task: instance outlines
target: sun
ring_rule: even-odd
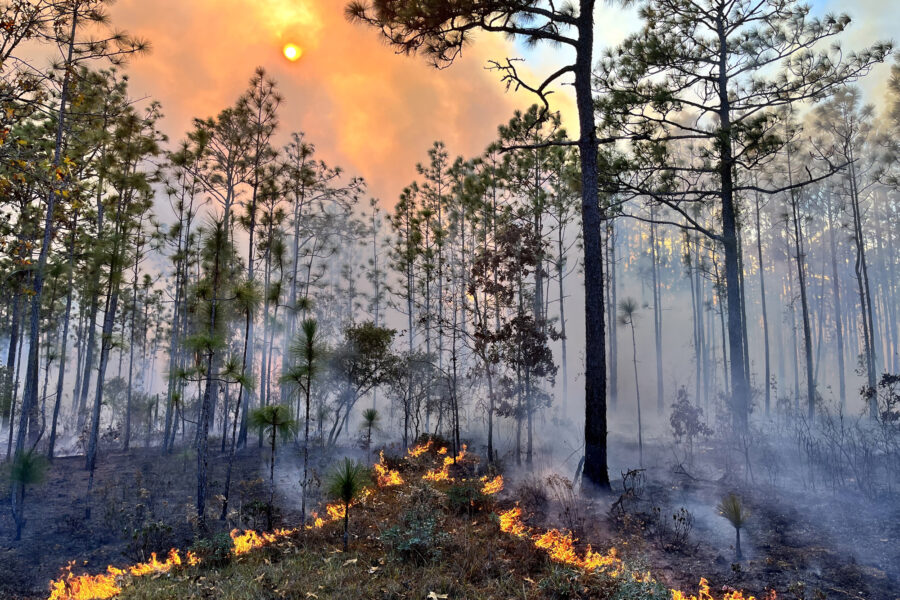
[[[283,54],[288,61],[294,62],[300,59],[303,53],[303,49],[297,45],[293,43],[287,43],[283,48]]]

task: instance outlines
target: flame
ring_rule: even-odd
[[[530,539],[534,546],[547,552],[550,559],[556,562],[588,570],[601,570],[614,577],[619,577],[627,573],[624,563],[618,556],[615,547],[604,553],[594,551],[588,545],[582,558],[575,549],[576,540],[570,532],[562,532],[556,529],[551,529],[542,533],[532,534],[532,530],[522,521],[522,509],[516,506],[499,514],[500,530],[522,539]],[[709,582],[701,577],[698,595],[688,595],[676,589],[670,589],[672,600],[717,600],[710,591]],[[745,596],[741,591],[725,590],[721,600],[756,600],[755,596]],[[634,581],[648,583],[654,581],[650,573],[631,572],[629,575]],[[769,590],[764,600],[778,600],[775,590]]]
[[[498,493],[503,490],[504,482],[502,475],[498,475],[493,479],[487,482],[486,477],[481,480],[485,482],[481,490],[482,494],[487,495],[493,495]]]
[[[420,444],[412,448],[408,449],[408,453],[410,457],[415,458],[429,451],[433,444],[433,440],[428,440],[428,442],[424,444]]]
[[[459,453],[456,457],[446,456],[444,457],[442,467],[439,469],[435,469],[427,472],[422,478],[423,480],[432,481],[450,481],[449,470],[450,466],[464,458],[467,450],[467,446],[463,445]]]
[[[325,507],[330,521],[335,521],[344,518],[345,514],[345,508],[343,504],[333,503],[335,504],[329,504]]]
[[[51,593],[48,600],[106,600],[119,594],[121,590],[116,583],[117,575],[113,574],[84,575],[76,576],[70,571],[75,561],[71,561],[66,568],[66,574],[51,583]]]
[[[534,546],[546,552],[549,558],[555,562],[591,571],[600,569],[614,577],[627,576],[635,581],[648,583],[653,581],[652,574],[627,571],[615,548],[604,553],[594,551],[589,544],[582,555],[576,548],[577,539],[569,532],[551,529],[542,532],[534,530],[522,521],[522,508],[516,506],[498,514],[501,531],[518,538],[530,541]],[[105,574],[76,576],[71,573],[74,562],[70,563],[61,577],[51,583],[49,600],[107,600],[121,593],[122,578],[165,573],[186,563],[192,566],[200,562],[200,558],[188,551],[183,559],[177,550],[171,549],[165,561],[160,561],[154,553],[149,561],[121,569],[109,565]],[[235,555],[241,555],[294,534],[299,529],[278,529],[271,532],[259,532],[248,530],[242,533],[235,529],[231,531]],[[466,456],[467,449],[464,445],[457,457],[447,456],[447,449],[443,447],[436,452],[443,457],[441,466],[425,473],[421,479],[433,481],[449,481],[449,467]],[[326,504],[326,519],[315,512],[311,513],[312,523],[306,529],[321,528],[327,523],[344,519],[346,509],[342,503]],[[382,452],[379,463],[374,465],[378,487],[400,486],[404,481],[397,471],[388,469]],[[689,595],[679,590],[670,589],[672,600],[716,600],[706,579],[701,578],[697,595]],[[501,474],[490,480],[485,476],[481,478],[483,495],[493,495],[503,490],[504,482]],[[755,596],[746,596],[740,591],[724,589],[720,600],[756,600]],[[431,450],[431,440],[408,450],[409,456],[415,458]],[[366,488],[357,502],[364,502],[376,492],[373,488]],[[777,600],[775,590],[770,590],[763,600]]]
[[[380,461],[373,466],[377,476],[377,485],[380,487],[387,487],[399,485],[402,485],[404,482],[398,471],[389,469],[385,462],[383,451],[380,454]]]
[[[671,590],[672,594],[672,600],[714,600],[714,597],[710,591],[710,587],[708,582],[705,578],[701,578],[699,588],[698,595],[691,595],[689,596],[678,590]],[[745,597],[741,591],[728,590],[723,596],[721,600],[755,600],[754,596],[749,596]],[[774,590],[769,590],[764,598],[767,600],[777,600],[777,595]]]
[[[200,559],[191,552],[187,552],[183,561],[177,549],[171,549],[165,561],[158,560],[156,553],[151,554],[150,561],[133,565],[124,569],[108,566],[106,574],[76,576],[72,574],[71,569],[74,563],[70,563],[66,569],[66,574],[51,583],[51,593],[48,600],[105,600],[118,595],[121,591],[117,579],[127,574],[136,577],[168,572],[175,567],[182,566],[185,561],[192,566],[199,563]]]
[[[233,529],[230,533],[234,546],[234,555],[242,555],[254,549],[267,545],[291,535],[297,532],[297,529],[277,529],[269,533],[264,532],[260,533],[253,530],[247,530],[241,535],[237,529]]]
[[[514,536],[522,538],[528,536],[528,527],[521,521],[522,509],[518,507],[515,507],[499,514],[499,519],[501,531],[508,533]]]

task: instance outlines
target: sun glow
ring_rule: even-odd
[[[283,48],[283,54],[285,58],[292,62],[295,62],[301,58],[303,54],[303,49],[297,45],[293,43],[287,43]]]

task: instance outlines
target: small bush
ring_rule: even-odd
[[[483,484],[478,480],[468,480],[451,485],[446,492],[447,495],[448,507],[451,513],[459,515],[467,515],[471,516],[488,508],[491,503],[490,497],[482,493],[481,489]]]
[[[381,540],[393,555],[403,561],[423,565],[440,559],[443,545],[451,538],[443,529],[442,495],[429,485],[415,485],[403,499],[405,510],[399,523],[382,533]]]
[[[693,527],[694,519],[692,513],[683,507],[672,513],[663,513],[659,507],[653,507],[652,512],[652,520],[656,533],[666,548],[679,550],[684,548],[688,541]]]
[[[162,521],[150,521],[139,527],[125,530],[127,541],[126,556],[136,562],[142,562],[148,560],[151,554],[155,553],[159,556],[163,556],[170,549],[174,546],[173,528]]]
[[[253,500],[241,506],[239,511],[240,521],[249,529],[259,530],[268,528],[270,510],[272,514],[272,523],[279,523],[281,519],[280,511],[277,506],[270,508],[268,502],[261,500]]]
[[[392,553],[404,562],[410,562],[418,565],[422,565],[438,561],[442,553],[442,547],[450,538],[449,534],[441,530],[440,518],[437,514],[425,514],[414,511],[409,511],[403,515],[400,524],[385,531],[381,537],[382,542],[387,546]]]
[[[233,541],[227,533],[222,532],[215,535],[211,538],[200,539],[195,542],[189,550],[202,560],[201,565],[214,568],[222,567],[230,563],[233,556]]]

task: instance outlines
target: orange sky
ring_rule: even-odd
[[[317,147],[321,158],[369,181],[371,195],[380,197],[384,206],[393,206],[402,188],[415,177],[415,162],[423,161],[433,141],[443,139],[452,155],[476,156],[494,138],[497,125],[507,122],[515,108],[524,108],[535,99],[526,94],[505,93],[498,74],[484,69],[489,58],[519,57],[520,53],[497,35],[481,35],[454,67],[438,72],[419,57],[398,56],[382,42],[380,34],[371,28],[348,23],[343,15],[345,0],[120,0],[111,7],[112,24],[151,41],[152,53],[132,60],[129,69],[133,97],[149,96],[162,102],[166,118],[163,127],[174,141],[181,139],[194,117],[210,117],[236,100],[257,66],[263,66],[278,82],[285,99],[281,114],[283,142],[292,131],[303,131]],[[881,0],[861,0],[853,12],[856,21],[846,36],[847,47],[856,48],[893,34],[895,19],[872,19],[872,15],[900,16],[900,3]],[[604,4],[597,19],[598,49],[614,44],[639,26],[635,16]],[[563,58],[554,47],[543,46],[529,57],[531,66],[542,73],[556,69]],[[872,100],[881,100],[887,66],[882,66],[862,83]],[[304,56],[294,64],[282,57],[282,46],[290,41],[304,48]],[[566,117],[574,112],[566,87],[552,98]],[[819,10],[842,8],[840,0],[814,0]]]
[[[444,140],[452,154],[476,155],[493,139],[497,125],[508,120],[515,106],[524,106],[529,99],[506,94],[496,74],[485,70],[486,59],[516,55],[497,36],[483,36],[454,67],[438,72],[420,58],[398,56],[382,43],[376,30],[348,23],[343,16],[344,0],[121,0],[110,9],[114,25],[151,41],[152,53],[133,60],[128,68],[134,97],[150,96],[162,102],[165,116],[164,129],[174,141],[181,138],[193,118],[211,116],[237,99],[256,66],[262,66],[277,80],[285,99],[281,112],[282,140],[292,131],[304,131],[324,159],[368,180],[371,193],[391,207],[402,188],[414,178],[416,162],[426,159],[426,151],[435,139]],[[296,64],[285,60],[280,51],[287,41],[304,47],[304,56]]]

